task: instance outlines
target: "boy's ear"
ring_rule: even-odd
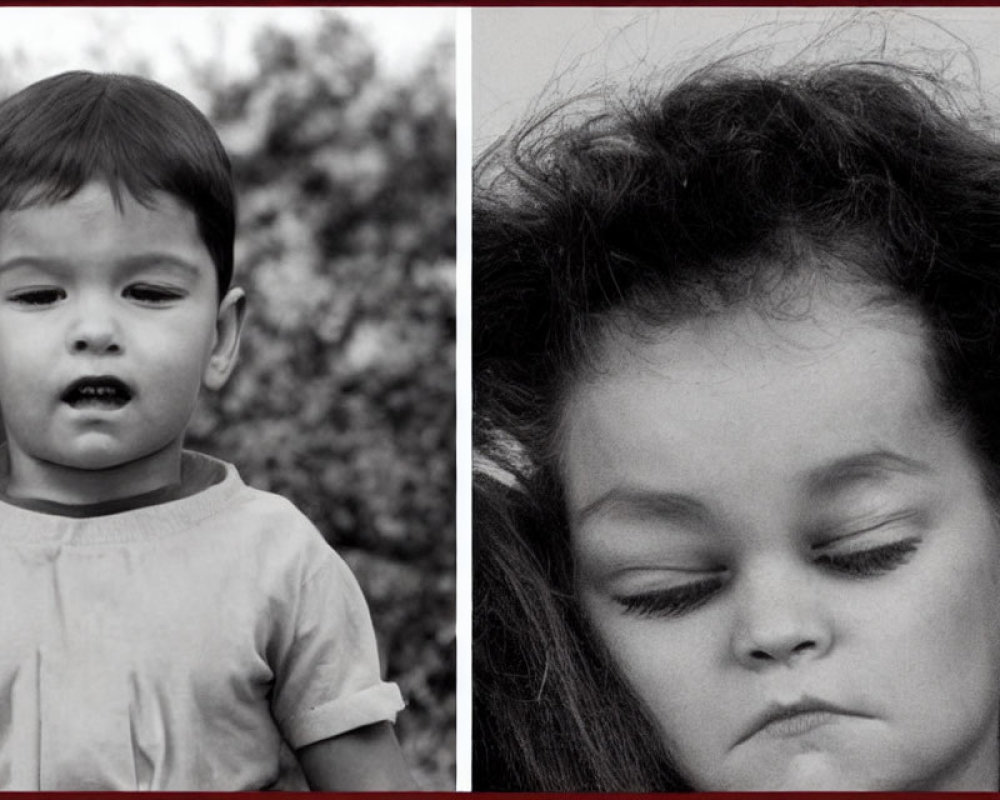
[[[220,302],[217,318],[215,341],[203,374],[203,383],[209,389],[218,391],[226,382],[236,364],[245,312],[245,294],[241,288],[231,288]]]

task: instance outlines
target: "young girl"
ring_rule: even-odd
[[[1000,707],[1000,533],[997,529],[1000,360],[1000,146],[959,112],[934,79],[899,66],[867,62],[763,74],[711,67],[672,86],[577,117],[571,104],[533,122],[485,155],[477,170],[474,205],[474,360],[476,444],[482,463],[476,498],[475,788],[535,790],[997,790]]]

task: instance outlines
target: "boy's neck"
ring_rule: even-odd
[[[14,448],[9,448],[9,478],[4,492],[11,498],[37,500],[66,505],[90,505],[137,496],[180,485],[181,481],[181,447],[179,443],[142,458],[116,467],[98,470],[87,470],[69,467],[32,458]]]

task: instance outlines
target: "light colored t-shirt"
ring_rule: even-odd
[[[392,720],[403,705],[397,685],[381,681],[375,640],[366,603],[352,573],[307,519],[283,498],[247,487],[232,466],[196,454],[185,454],[185,471],[216,472],[209,488],[182,499],[105,516],[77,519],[35,511],[0,502],[0,788],[7,790],[239,790],[307,788],[291,750],[381,720]]]

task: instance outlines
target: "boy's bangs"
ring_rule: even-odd
[[[107,186],[117,208],[121,209],[126,194],[147,207],[155,206],[153,195],[157,192],[171,193],[188,206],[193,206],[188,198],[176,191],[179,184],[191,185],[194,176],[176,174],[185,171],[180,163],[164,163],[162,149],[158,158],[154,156],[155,150],[144,152],[138,158],[116,143],[95,142],[80,136],[77,141],[60,141],[58,149],[39,152],[37,157],[23,160],[23,169],[8,172],[0,187],[0,210],[18,210],[35,206],[56,204],[68,200],[88,183],[101,182]]]
[[[229,159],[209,122],[190,102],[168,88],[138,77],[77,72],[61,74],[28,87],[0,104],[0,211],[64,202],[91,181],[105,182],[118,209],[126,194],[147,207],[154,206],[156,192],[168,193],[194,213],[200,234],[217,268],[220,293],[227,290],[231,278],[235,229],[235,202]]]

